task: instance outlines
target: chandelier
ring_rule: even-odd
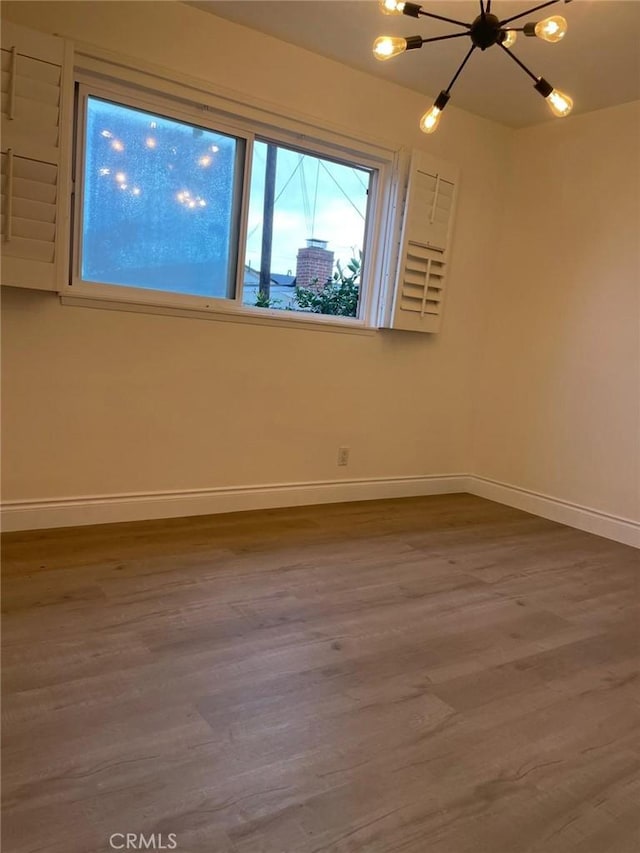
[[[418,35],[405,38],[384,36],[375,40],[373,50],[376,59],[386,61],[406,51],[420,48],[427,43],[458,38],[470,38],[472,44],[446,89],[440,92],[431,108],[421,117],[419,127],[425,133],[432,133],[437,129],[442,112],[450,98],[450,92],[470,57],[477,48],[483,51],[496,44],[534,80],[534,87],[546,101],[553,114],[558,117],[564,117],[571,112],[573,101],[569,96],[552,86],[545,78],[534,75],[511,51],[519,31],[528,37],[536,37],[551,43],[557,43],[563,39],[567,31],[567,22],[562,16],[553,16],[537,22],[530,22],[521,27],[510,26],[513,22],[561,1],[550,0],[509,18],[501,20],[491,12],[492,0],[480,0],[480,13],[473,22],[467,23],[425,11],[418,4],[399,0],[379,0],[380,9],[386,15],[405,15],[416,18],[423,16],[463,27],[464,31],[425,39]],[[566,4],[572,0],[561,0]]]

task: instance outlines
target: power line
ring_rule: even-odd
[[[311,228],[311,213],[306,180],[304,162],[301,171],[301,184],[303,207],[307,230],[309,232]]]
[[[300,155],[300,159],[289,177],[274,200],[274,207],[295,175],[302,163],[304,155]],[[250,239],[261,226],[263,222],[259,222],[247,235],[247,240]]]
[[[368,185],[364,182],[360,176],[359,170],[353,167],[352,166],[352,171],[354,175],[363,188],[367,191],[368,191]]]
[[[318,158],[317,162],[316,179],[314,196],[313,213],[310,238],[311,237],[312,239],[315,235],[315,227],[316,209],[318,193],[319,171],[320,161]]]
[[[357,207],[352,200],[344,190],[322,161],[319,161],[321,165],[338,188],[360,217],[365,221],[365,216]]]
[[[276,197],[275,201],[274,203],[278,201],[293,178],[300,167],[303,161],[303,156],[305,155],[300,155],[300,158],[295,168]]]

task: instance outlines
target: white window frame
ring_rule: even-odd
[[[396,205],[393,196],[397,158],[393,152],[348,138],[344,140],[326,130],[310,131],[307,125],[283,117],[282,126],[277,126],[270,115],[264,123],[255,121],[254,109],[219,110],[195,100],[193,92],[186,90],[184,98],[162,91],[162,87],[142,88],[133,83],[104,78],[93,73],[76,73],[77,93],[75,147],[75,158],[73,174],[74,220],[70,280],[63,301],[113,307],[178,313],[182,316],[209,316],[215,319],[338,328],[342,331],[360,331],[378,327],[379,299],[385,290],[390,260],[388,235],[397,229]],[[84,145],[86,119],[86,99],[93,96],[233,136],[244,141],[245,150],[240,203],[240,220],[237,232],[235,294],[233,298],[212,298],[84,281],[79,274],[83,203]],[[250,186],[254,143],[256,139],[269,142],[347,165],[360,166],[371,171],[363,252],[364,259],[357,316],[353,318],[242,305]]]

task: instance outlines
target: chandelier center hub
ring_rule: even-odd
[[[470,37],[474,45],[482,50],[484,50],[498,42],[501,30],[499,18],[492,14],[480,14],[474,21],[469,31]]]

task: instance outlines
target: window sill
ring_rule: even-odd
[[[299,315],[280,316],[289,313],[277,310],[242,308],[202,308],[180,307],[162,304],[145,303],[86,295],[72,295],[60,294],[60,301],[63,306],[99,309],[196,319],[293,329],[301,329],[313,331],[341,333],[371,336],[378,330],[374,327],[368,326],[359,320],[352,321],[324,315],[313,315],[314,319],[307,319]]]

